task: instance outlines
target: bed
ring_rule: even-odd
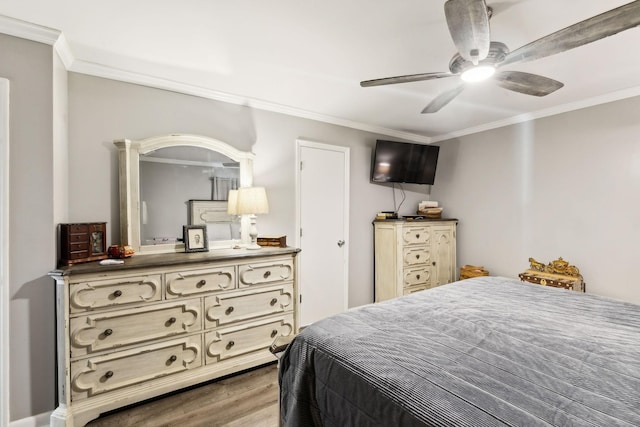
[[[279,375],[282,425],[291,427],[404,426],[640,426],[640,306],[586,294],[525,283],[512,279],[496,277],[477,277],[376,304],[366,305],[320,321],[306,328],[294,339],[280,359]]]

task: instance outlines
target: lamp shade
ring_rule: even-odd
[[[268,202],[266,192],[264,187],[245,187],[237,189],[237,215],[254,214],[265,214],[269,212]]]
[[[227,213],[230,215],[238,215],[237,206],[238,190],[230,190],[228,194]]]

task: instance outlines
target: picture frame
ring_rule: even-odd
[[[207,230],[206,225],[183,225],[183,237],[185,249],[185,252],[204,252],[208,251],[208,245]]]

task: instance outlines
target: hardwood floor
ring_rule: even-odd
[[[185,427],[198,427],[202,426],[213,427],[278,427],[278,394],[277,365],[275,363],[210,383],[104,415],[88,424],[87,427],[162,427],[176,426]]]

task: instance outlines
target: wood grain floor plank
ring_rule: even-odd
[[[278,427],[278,397],[277,364],[271,364],[197,387],[120,410],[103,416],[89,423],[86,427],[206,427]]]

